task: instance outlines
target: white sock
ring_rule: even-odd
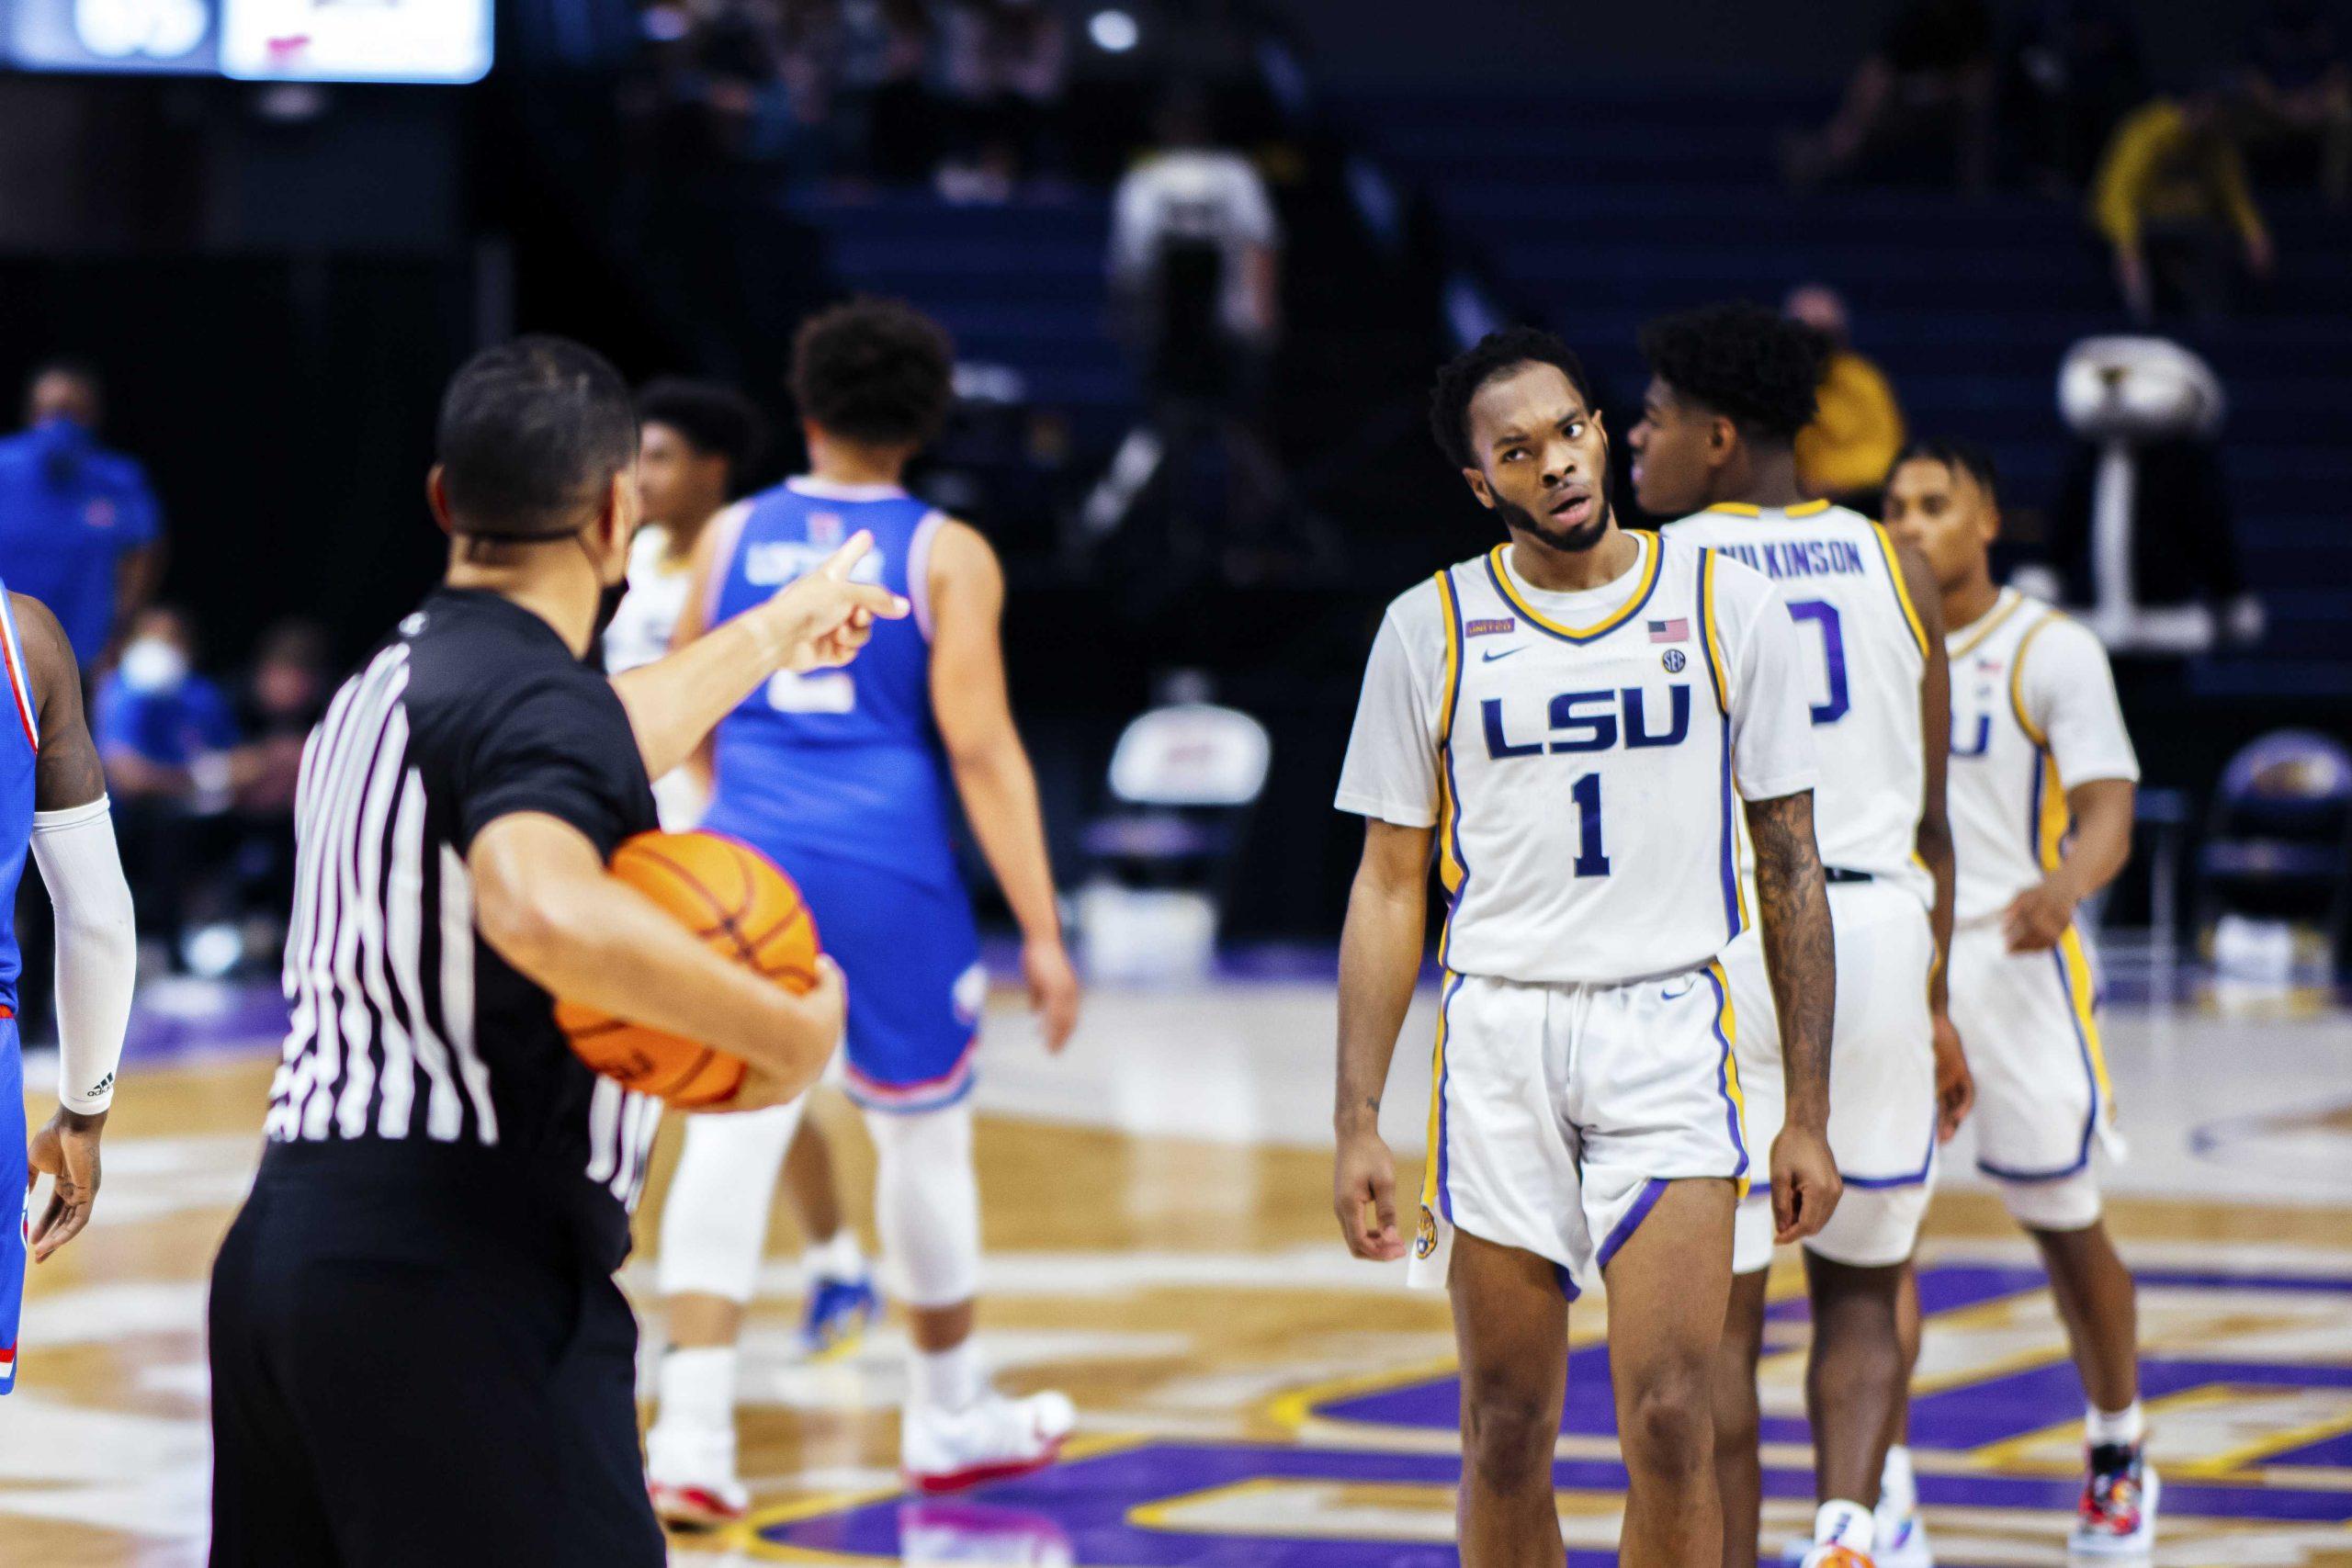
[[[1858,1503],[1841,1500],[1831,1500],[1821,1505],[1817,1509],[1813,1541],[1817,1545],[1836,1543],[1860,1553],[1868,1554],[1874,1544],[1874,1523],[1872,1512]]]
[[[2102,1412],[2094,1405],[2086,1405],[2086,1434],[2087,1442],[2093,1447],[2114,1444],[2128,1446],[2139,1443],[2144,1435],[2144,1420],[2142,1404],[2135,1400],[2122,1411],[2113,1413]]]
[[[1896,1445],[1889,1448],[1883,1471],[1881,1507],[1895,1514],[1908,1514],[1917,1507],[1916,1481],[1910,1455],[1906,1446]]]
[[[867,1265],[854,1230],[844,1224],[828,1240],[809,1246],[804,1253],[803,1268],[812,1279],[851,1284],[863,1280],[867,1276]]]
[[[662,1355],[658,1365],[659,1406],[657,1423],[675,1429],[731,1432],[738,1350],[733,1345],[672,1349]]]
[[[936,1352],[910,1349],[909,1362],[911,1402],[951,1411],[962,1411],[978,1402],[987,1390],[987,1382],[977,1345],[969,1338],[951,1348]]]

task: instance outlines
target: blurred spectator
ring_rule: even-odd
[[[1792,290],[1784,306],[1785,314],[1815,329],[1830,341],[1831,352],[1825,367],[1816,416],[1796,437],[1795,451],[1800,484],[1808,496],[1826,497],[1874,517],[1886,477],[1905,441],[1905,424],[1899,405],[1888,379],[1872,362],[1851,348],[1849,323],[1844,301],[1832,288],[1815,283]]]
[[[1148,422],[1130,433],[1081,510],[1085,530],[1098,538],[1119,528],[1154,481],[1168,501],[1167,549],[1152,562],[1163,583],[1183,580],[1220,536],[1228,543],[1223,569],[1236,580],[1257,574],[1248,562],[1285,499],[1285,480],[1257,424],[1279,325],[1280,229],[1268,186],[1248,157],[1215,144],[1204,99],[1190,86],[1172,92],[1158,114],[1159,146],[1125,175],[1115,194],[1109,260],[1113,299],[1144,369],[1150,411]],[[1223,502],[1202,505],[1212,468],[1225,490]]]
[[[243,737],[232,777],[237,810],[255,816],[283,816],[289,823],[303,747],[310,733],[323,714],[330,677],[325,633],[309,621],[288,620],[273,626],[261,640],[252,670],[239,695],[234,722]]]
[[[1988,183],[1996,80],[1994,17],[1986,0],[1906,0],[1875,51],[1858,67],[1834,118],[1818,133],[1792,137],[1784,149],[1784,168],[1791,182],[1802,187],[1852,173],[1866,156],[1886,143],[1932,130],[1949,133],[1955,152],[1958,184],[1969,191],[1982,190]]]
[[[1110,255],[1112,290],[1145,357],[1153,395],[1199,396],[1227,403],[1252,396],[1278,333],[1281,232],[1266,182],[1245,155],[1214,144],[1204,103],[1195,92],[1182,90],[1171,95],[1158,118],[1159,146],[1125,175],[1116,190]]]
[[[2310,143],[2317,152],[2319,186],[2331,203],[2342,204],[2352,181],[2352,72],[2333,23],[2315,0],[2271,0],[2260,9],[2250,33],[2247,65],[2240,79],[2248,107],[2251,137],[2264,142]]]
[[[2150,86],[2140,40],[2121,0],[2045,0],[2023,31],[2014,55],[2012,114],[2025,164],[2044,186],[2063,190],[2081,190],[2117,122],[2148,97]]]
[[[2181,98],[2158,97],[2120,123],[2105,151],[2091,195],[2090,220],[2113,249],[2116,276],[2125,304],[2137,321],[2153,321],[2161,305],[2177,304],[2198,318],[2225,314],[2230,299],[2233,251],[2256,279],[2268,279],[2276,259],[2267,229],[2250,192],[2226,97],[2211,87]]]
[[[324,632],[311,622],[289,619],[266,632],[236,703],[236,720],[244,739],[232,757],[231,850],[234,903],[239,913],[280,923],[285,919],[293,893],[293,807],[304,746],[311,732],[322,716],[333,682]],[[247,943],[248,951],[266,952],[274,944],[268,931]]]
[[[107,781],[142,936],[159,938],[175,970],[182,964],[190,880],[218,858],[220,838],[198,825],[228,806],[238,732],[229,703],[217,685],[194,671],[193,636],[186,619],[175,610],[155,606],[138,615],[118,665],[98,686],[94,733]]]
[[[162,565],[159,509],[138,462],[96,444],[103,413],[103,383],[92,367],[61,359],[39,368],[28,384],[26,430],[0,440],[0,550],[11,589],[42,600],[56,614],[85,672],[108,666],[132,617],[152,596]]]
[[[937,175],[941,193],[956,200],[1004,200],[1020,179],[1035,172],[1047,155],[1050,116],[1066,85],[1068,61],[1066,23],[1045,0],[951,0],[944,6],[942,76],[951,110],[951,148]]]

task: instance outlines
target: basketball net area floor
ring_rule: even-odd
[[[1404,1290],[1403,1269],[1349,1259],[1328,1211],[1331,987],[1319,979],[1095,993],[1069,1053],[1048,1061],[1011,997],[998,997],[982,1054],[978,1148],[989,1248],[981,1330],[1001,1384],[1069,1391],[1083,1425],[1062,1465],[944,1503],[907,1498],[894,1474],[901,1340],[894,1325],[824,1366],[795,1361],[797,1241],[780,1210],[747,1341],[741,1457],[758,1507],[747,1527],[674,1546],[678,1565],[889,1562],[1434,1568],[1451,1562],[1456,1390],[1444,1302]],[[2107,1049],[2132,1157],[2109,1170],[2111,1220],[2140,1278],[2145,1397],[2165,1496],[2159,1564],[2352,1568],[2352,1021],[2340,1011],[2234,1021],[2192,1001],[2110,1009]],[[30,1280],[18,1392],[0,1404],[0,1565],[196,1565],[204,1560],[209,1467],[202,1313],[208,1263],[252,1173],[281,1011],[272,994],[152,987],[105,1145],[105,1187],[92,1229]],[[2032,1255],[1972,1172],[1966,1134],[1948,1153],[1921,1258],[1928,1323],[1912,1429],[1926,1516],[1942,1563],[1993,1568],[2060,1563],[2077,1479],[2080,1396]],[[1610,1428],[1603,1302],[1575,1309],[1570,1387],[1555,1476],[1574,1568],[1611,1562],[1623,1482]],[[1810,1519],[1801,1373],[1806,1330],[1793,1263],[1782,1263],[1765,1370],[1768,1543]],[[1433,1009],[1425,996],[1406,1031],[1385,1117],[1408,1192],[1417,1185]],[[852,1212],[865,1214],[872,1161],[855,1116],[827,1090],[816,1112],[836,1137]],[[639,1259],[626,1276],[651,1351],[661,1333],[649,1268],[674,1126],[643,1207]]]

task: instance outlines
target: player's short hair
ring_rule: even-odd
[[[795,335],[789,385],[802,415],[824,430],[845,440],[876,446],[920,446],[935,434],[953,400],[954,347],[947,333],[930,318],[900,301],[862,297],[820,312],[803,322]]]
[[[1556,334],[1522,324],[1490,333],[1440,368],[1430,397],[1429,413],[1431,434],[1448,460],[1464,469],[1480,466],[1471,444],[1467,423],[1469,405],[1484,384],[1525,364],[1547,364],[1560,369],[1589,409],[1594,401],[1589,377],[1579,356]]]
[[[454,528],[460,533],[515,538],[558,537],[583,526],[582,513],[598,506],[613,479],[634,462],[639,438],[635,407],[627,384],[606,359],[576,341],[533,334],[484,350],[467,362],[452,379],[441,403],[436,432],[436,457]]]
[[[1999,479],[1996,463],[1990,450],[1979,444],[1963,438],[1946,437],[1911,441],[1901,450],[1895,460],[1895,467],[1911,460],[1926,460],[1943,464],[1951,472],[1968,474],[1997,507],[1999,497]]]
[[[1655,319],[1640,332],[1640,348],[1654,373],[1681,395],[1714,410],[1759,437],[1786,444],[1816,416],[1818,389],[1831,352],[1827,338],[1818,331],[1753,302],[1738,301],[1714,304]]]
[[[638,394],[637,410],[639,423],[659,423],[678,433],[698,454],[723,457],[729,465],[730,481],[739,483],[764,444],[765,422],[751,402],[729,388],[716,382],[672,377],[657,378]]]

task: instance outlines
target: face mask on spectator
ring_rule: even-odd
[[[147,637],[134,640],[124,649],[119,669],[124,682],[131,691],[146,694],[167,692],[182,684],[189,671],[186,655],[170,642],[160,637]]]

